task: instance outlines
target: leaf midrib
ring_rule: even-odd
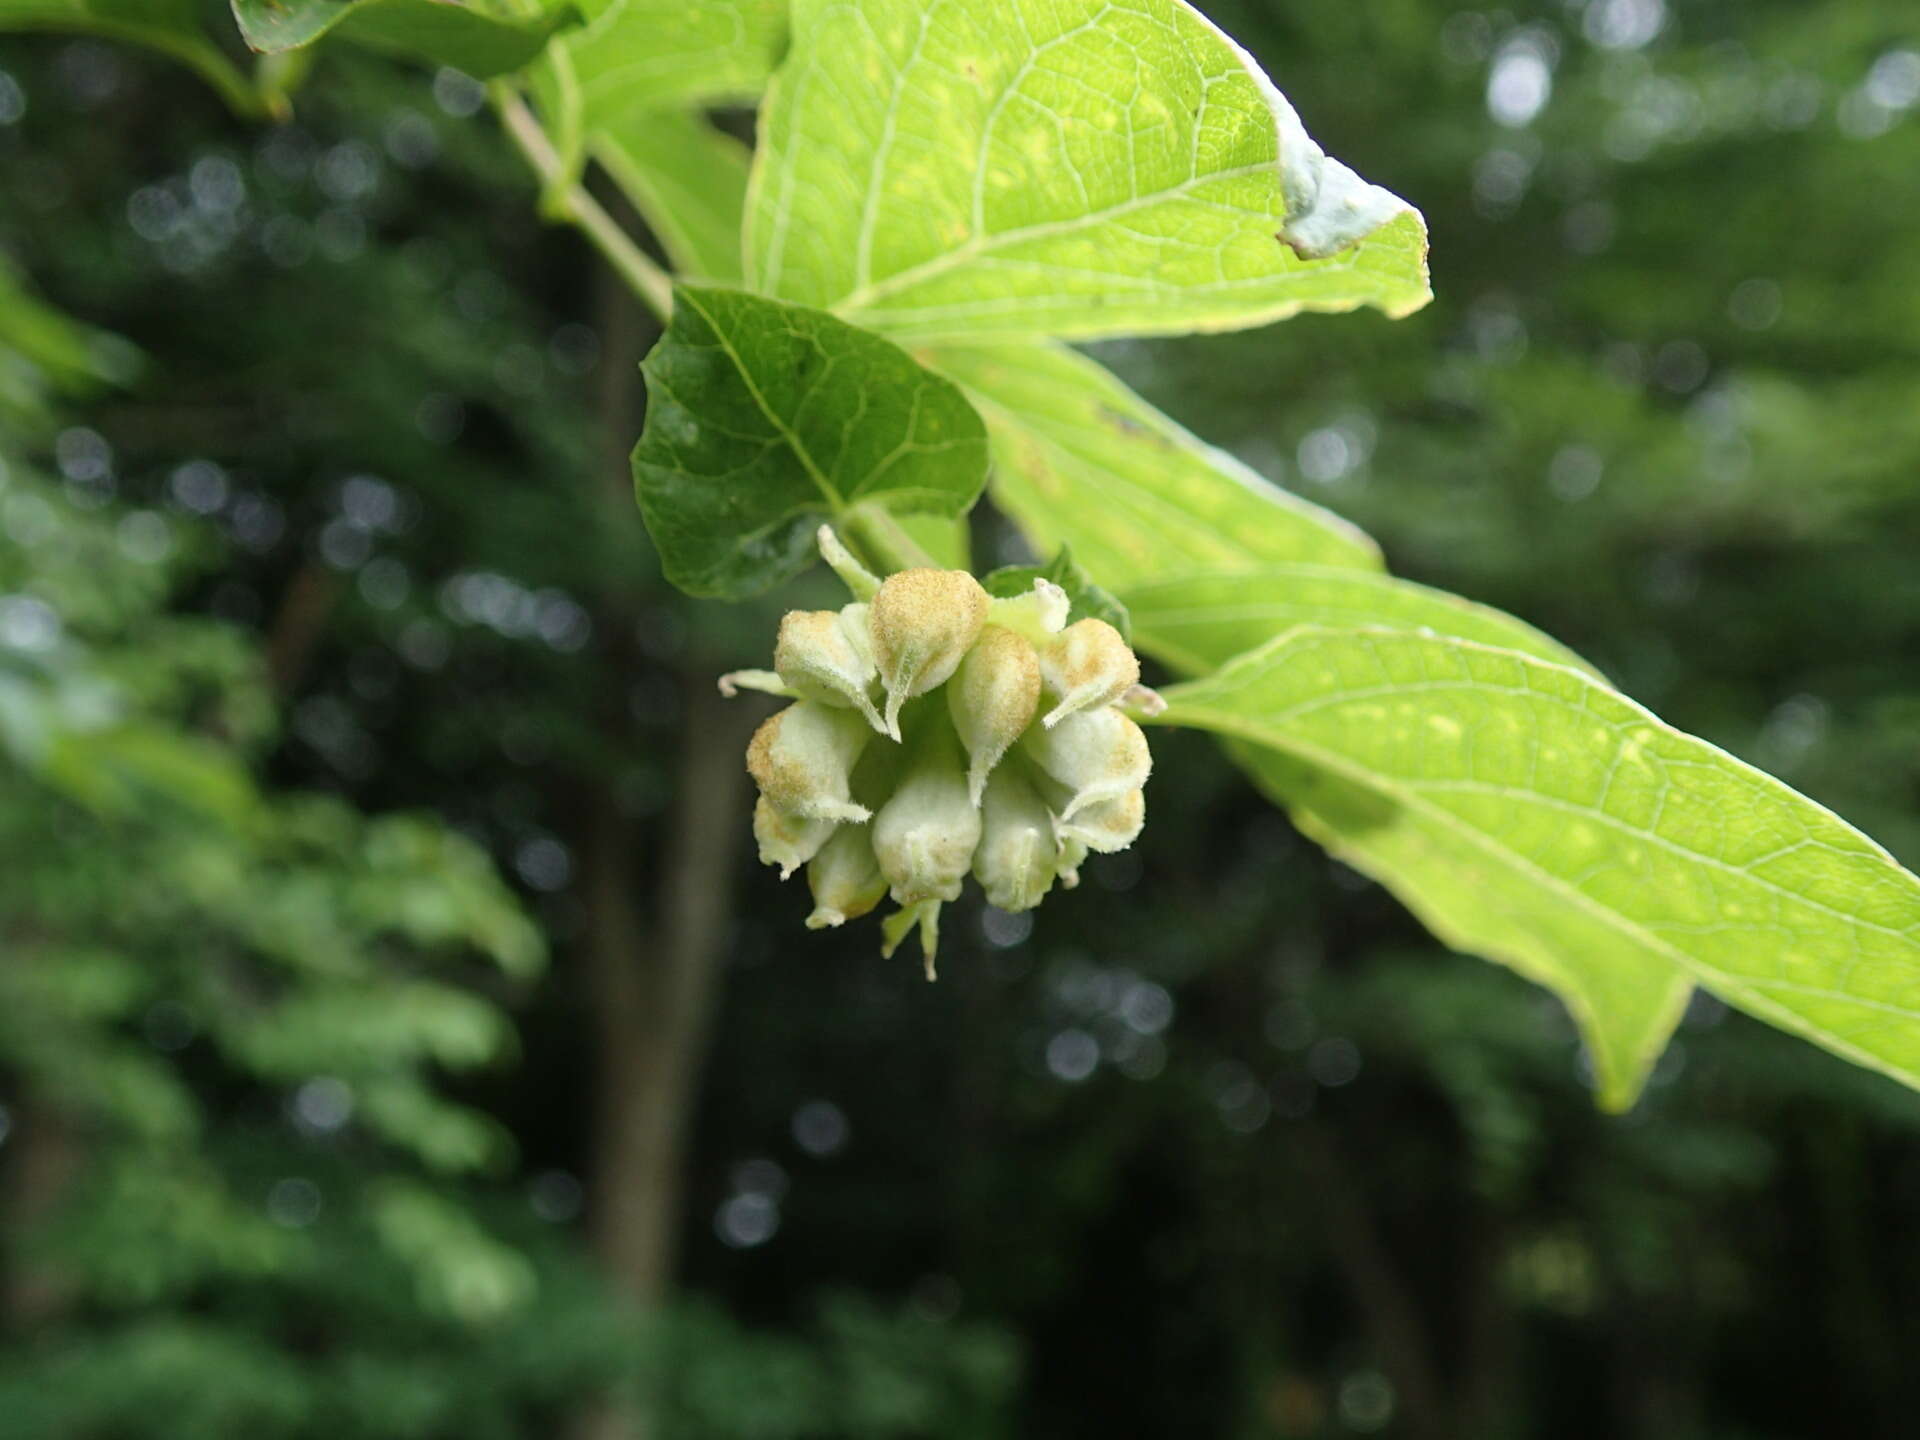
[[[1434,788],[1488,792],[1502,798],[1516,799],[1564,810],[1700,865],[1744,879],[1771,894],[1798,902],[1833,918],[1904,941],[1912,941],[1912,927],[1900,930],[1833,907],[1812,897],[1770,881],[1742,866],[1687,848],[1652,831],[1636,829],[1602,809],[1579,806],[1535,790],[1462,779],[1428,781]],[[1288,717],[1306,715],[1338,705],[1371,699],[1451,691],[1499,693],[1553,699],[1530,689],[1454,680],[1381,685],[1320,696],[1290,707],[1284,712]],[[1808,836],[1800,844],[1819,845],[1837,855],[1855,855],[1887,864],[1900,874],[1899,866],[1877,849],[1844,850]],[[1649,714],[1640,723],[1658,731],[1671,729]],[[1525,659],[1563,671],[1573,668],[1526,655]],[[1457,639],[1454,643],[1496,650],[1506,648]]]
[[[736,370],[757,407],[794,453],[825,498],[833,515],[838,518],[844,515],[848,507],[838,488],[826,478],[806,447],[791,428],[769,403],[757,384],[753,374],[711,311],[701,303],[696,292],[683,288],[678,291],[678,299],[698,312],[713,332],[717,342]]]
[[[1179,184],[1099,210],[1062,220],[1047,221],[987,235],[978,235],[949,251],[875,281],[861,285],[829,306],[836,311],[859,311],[877,301],[1012,245],[1100,225],[1113,219],[1177,199],[1191,188],[1218,180],[1232,180],[1275,169],[1277,162],[1269,161],[1193,176]],[[1250,217],[1257,212],[1239,211]]]
[[[1920,1076],[1817,1026],[1752,987],[1765,981],[1748,981],[1731,976],[1648,930],[1631,918],[1596,901],[1443,808],[1428,804],[1417,790],[1409,790],[1356,763],[1293,737],[1277,737],[1254,723],[1202,706],[1186,706],[1173,694],[1166,711],[1150,724],[1198,724],[1281,752],[1333,772],[1354,783],[1415,810],[1499,864],[1539,883],[1594,919],[1653,951],[1716,989],[1740,996],[1744,1005],[1784,1029],[1802,1035],[1853,1062],[1888,1075],[1911,1087],[1920,1084]],[[1497,647],[1475,646],[1490,651]]]

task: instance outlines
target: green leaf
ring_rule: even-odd
[[[102,815],[128,816],[157,809],[174,809],[239,832],[256,818],[259,798],[250,778],[231,752],[205,741],[148,724],[130,722],[103,729],[72,729],[55,733],[40,759],[40,778]]]
[[[200,9],[198,0],[0,0],[0,26],[8,27],[72,22],[78,27],[90,22],[102,27],[126,26],[168,31],[178,34],[200,34]]]
[[[246,115],[259,112],[261,99],[249,80],[237,70],[202,28],[199,0],[0,0],[0,30],[48,30],[75,31],[145,45],[169,55],[199,73],[237,111]]]
[[[32,297],[5,258],[0,255],[0,358],[10,353],[33,367],[36,378],[67,394],[83,395],[103,385],[128,383],[140,369],[140,352],[119,337],[88,327]]]
[[[595,134],[591,150],[657,236],[676,274],[720,284],[738,285],[742,276],[741,231],[750,155],[747,147],[694,114],[672,111],[635,113]]]
[[[1230,740],[1229,749],[1265,793],[1289,810],[1298,827],[1330,851],[1388,886],[1448,945],[1499,960],[1560,994],[1588,1037],[1605,1103],[1622,1109],[1636,1093],[1644,1073],[1664,1045],[1692,986],[1685,974],[1660,961],[1628,967],[1585,957],[1608,952],[1613,938],[1604,932],[1581,947],[1544,938],[1538,924],[1512,917],[1529,915],[1530,890],[1499,906],[1487,902],[1502,878],[1417,815],[1383,826],[1379,800],[1336,775],[1269,748]],[[1276,566],[1243,573],[1191,576],[1129,590],[1138,647],[1180,670],[1205,673],[1295,627],[1360,625],[1431,632],[1493,645],[1586,670],[1586,662],[1546,635],[1502,612],[1385,575],[1307,566]],[[1561,917],[1562,931],[1579,917]]]
[[[1137,644],[1163,662],[1190,673],[1205,673],[1299,626],[1345,627],[1366,626],[1428,631],[1521,652],[1591,672],[1588,663],[1556,641],[1514,617],[1450,594],[1382,574],[1308,566],[1270,566],[1246,572],[1194,575],[1128,589],[1123,597],[1134,618]]]
[[[950,516],[922,513],[902,515],[896,518],[902,530],[939,568],[971,570],[971,538],[968,517],[964,514]]]
[[[623,151],[631,151],[647,189],[629,192],[663,242],[672,243],[666,230],[678,224],[653,195],[648,170],[662,170],[671,198],[711,211],[720,208],[732,211],[726,249],[734,258],[724,270],[703,266],[688,272],[700,278],[737,283],[742,278],[738,256],[745,178],[734,174],[746,152],[718,157],[713,139],[649,134],[661,112],[678,115],[696,106],[752,100],[760,95],[787,42],[787,0],[713,0],[697,5],[680,0],[581,0],[589,21],[581,31],[562,37],[528,73],[560,164],[554,183],[568,186],[579,178],[589,150],[627,183],[616,167]],[[709,178],[700,168],[707,159],[718,159],[719,174]],[[719,194],[707,193],[715,180],[720,182]],[[691,114],[682,124],[700,124]]]
[[[1068,596],[1070,603],[1069,619],[1096,618],[1112,625],[1124,637],[1132,639],[1132,623],[1128,608],[1110,592],[1094,582],[1074,560],[1069,549],[1063,546],[1047,565],[1000,567],[982,578],[982,585],[990,595],[1003,598],[1015,597],[1031,590],[1036,579],[1046,579],[1060,586]]]
[[[1735,1006],[1913,1086],[1920,1076],[1920,880],[1829,811],[1573,669],[1472,642],[1407,631],[1298,629],[1202,680],[1171,688],[1162,722],[1198,726],[1268,749],[1273,787],[1305,812],[1309,830],[1388,884],[1446,940],[1482,950],[1559,990],[1573,1008],[1592,1051],[1603,1103],[1627,1105],[1685,998],[1686,973]]]
[[[517,1250],[498,1241],[462,1206],[417,1183],[388,1178],[371,1185],[365,1200],[380,1241],[411,1269],[421,1300],[433,1311],[470,1325],[491,1324],[528,1303],[537,1291],[537,1277],[529,1260]]]
[[[482,7],[465,0],[230,0],[245,42],[254,50],[270,54],[297,49],[332,35],[380,50],[451,67],[483,79],[521,68],[541,53],[554,32],[578,19],[571,4],[546,5],[539,14],[524,17],[507,10]]]
[[[1307,310],[1348,310],[1364,304],[1402,315],[1428,300],[1424,225],[1416,211],[1324,155],[1252,59],[1183,0],[1004,0],[795,0],[793,52],[768,91],[748,227],[749,278],[756,290],[833,311],[901,338],[1066,337],[1237,329]]]
[[[788,3],[781,0],[581,0],[587,24],[563,42],[573,67],[586,127],[590,130],[615,122],[633,109],[656,110],[681,104],[754,99],[760,94],[786,43]]]
[[[1205,444],[1139,398],[1101,365],[1061,345],[953,346],[929,350],[927,362],[960,384],[988,424],[994,455],[993,498],[1042,554],[1070,544],[1085,569],[1116,590],[1195,572],[1247,569],[1275,562],[1377,570],[1381,563],[1377,548],[1360,530],[1268,482],[1226,453]]]
[[[667,332],[643,365],[650,395],[645,428],[633,458],[639,504],[669,579],[690,594],[736,599],[764,590],[808,563],[817,524],[871,503],[891,511],[959,516],[970,507],[984,483],[987,455],[984,426],[955,386],[923,368],[892,343],[819,312],[729,290],[680,286]]]

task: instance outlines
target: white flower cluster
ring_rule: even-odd
[[[870,911],[888,894],[900,908],[884,922],[888,955],[917,924],[931,977],[941,903],[957,899],[970,872],[994,906],[1015,912],[1037,906],[1056,880],[1071,888],[1087,853],[1123,850],[1141,832],[1150,757],[1144,733],[1118,702],[1150,707],[1157,698],[1139,686],[1139,662],[1119,632],[1098,618],[1068,623],[1069,597],[1046,579],[1016,598],[992,598],[966,571],[910,568],[880,582],[823,527],[821,551],[855,597],[839,611],[791,611],[781,621],[773,671],[739,671],[721,680],[724,693],[751,687],[795,700],[760,726],[747,749],[747,765],[760,791],[753,821],[761,859],[788,876],[805,865],[815,904],[808,927],[836,926]]]

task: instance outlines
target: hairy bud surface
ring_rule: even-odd
[[[899,906],[883,923],[887,954],[912,930],[919,930],[931,977],[940,905],[958,899],[970,874],[996,908],[1033,909],[1056,883],[1072,889],[1088,852],[1109,853],[1132,843],[1144,825],[1144,787],[1152,764],[1144,732],[1119,705],[1150,715],[1156,696],[1139,685],[1139,663],[1119,631],[1097,618],[1068,623],[1070,602],[1060,587],[1043,578],[1018,597],[993,598],[965,571],[921,568],[875,577],[824,527],[821,554],[855,594],[840,610],[794,611],[782,618],[771,671],[737,671],[721,680],[722,691],[759,690],[794,700],[762,724],[748,747],[747,766],[761,792],[753,817],[760,858],[787,877],[804,865],[814,900],[809,928],[835,927],[869,912],[887,895]]]

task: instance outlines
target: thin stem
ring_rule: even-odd
[[[495,87],[495,103],[505,127],[531,166],[553,190],[568,219],[585,233],[627,285],[664,324],[670,318],[673,305],[672,278],[645,253],[577,180],[562,184],[566,166],[529,108],[521,98],[503,87]]]
[[[906,530],[894,515],[878,505],[865,503],[853,506],[841,517],[840,528],[876,570],[884,574],[910,568],[943,568]]]
[[[178,34],[151,23],[105,19],[89,15],[83,23],[70,24],[55,20],[38,23],[29,18],[19,28],[60,31],[78,30],[147,46],[173,58],[199,75],[239,117],[250,119],[265,118],[286,119],[256,87],[252,80],[207,39],[189,34]]]

